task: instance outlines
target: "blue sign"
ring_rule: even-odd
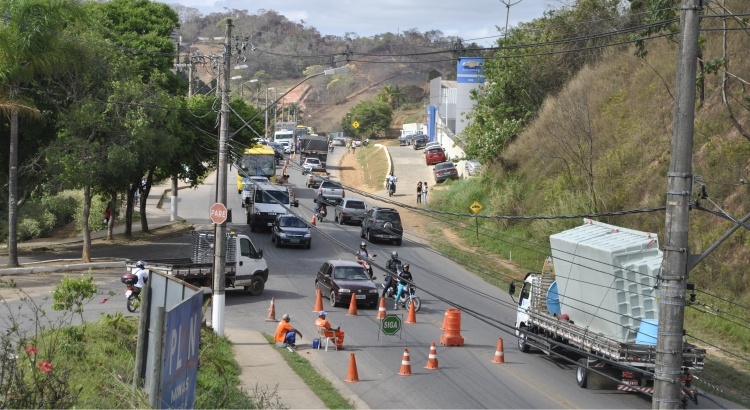
[[[194,407],[198,368],[203,292],[198,292],[188,299],[184,300],[166,313],[166,328],[160,386],[161,384],[160,396],[161,408],[180,409],[189,409]]]
[[[484,58],[472,57],[459,57],[457,64],[457,83],[484,83],[485,77],[483,67],[485,61]]]

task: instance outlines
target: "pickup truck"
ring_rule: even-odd
[[[329,179],[329,173],[325,171],[313,171],[308,173],[305,171],[307,174],[306,187],[311,188],[318,188],[323,181]]]
[[[263,257],[263,251],[256,248],[248,236],[234,233],[228,233],[226,242],[227,246],[225,272],[225,287],[230,288],[241,287],[251,295],[257,296],[262,294],[269,275],[268,267]],[[191,257],[171,259],[155,259],[145,260],[147,271],[158,271],[181,280],[198,287],[211,287],[213,279],[214,246],[214,231],[193,231],[191,237],[192,246]],[[131,273],[136,269],[135,262],[129,261],[125,265]]]
[[[343,187],[340,183],[329,180],[325,180],[320,183],[319,189],[319,193],[323,198],[326,201],[330,203],[337,204],[341,202],[345,197],[345,191]]]

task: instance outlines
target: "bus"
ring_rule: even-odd
[[[258,144],[250,148],[245,149],[242,157],[237,165],[238,172],[237,177],[237,183],[238,193],[241,194],[250,176],[261,176],[266,177],[272,182],[276,182],[276,161],[274,157],[274,151],[272,147]]]

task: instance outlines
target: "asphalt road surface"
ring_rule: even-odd
[[[227,289],[224,327],[253,329],[272,334],[277,323],[265,321],[271,298],[275,298],[277,319],[286,312],[292,316],[292,322],[304,335],[299,353],[303,355],[319,355],[319,361],[341,380],[346,380],[351,353],[355,353],[359,382],[345,385],[372,408],[651,408],[650,399],[644,395],[608,390],[579,389],[575,380],[575,366],[572,362],[538,353],[520,353],[511,329],[515,319],[515,306],[506,291],[488,285],[450,260],[410,238],[407,232],[401,247],[386,243],[368,245],[369,252],[377,254],[376,265],[383,266],[391,251],[397,250],[402,261],[410,263],[422,305],[415,324],[402,323],[402,332],[392,337],[381,333],[376,309],[359,308],[357,316],[347,316],[348,307],[331,307],[327,299],[323,300],[329,321],[346,332],[345,349],[341,351],[312,350],[309,346],[315,336],[315,272],[324,261],[331,259],[354,260],[353,253],[361,240],[358,226],[339,225],[330,218],[316,226],[311,249],[273,247],[268,232],[250,233],[236,189],[234,172],[229,172],[228,207],[233,209],[233,221],[229,227],[249,236],[257,247],[262,248],[270,270],[270,277],[262,297],[252,297],[240,289]],[[190,257],[189,235],[133,245],[98,247],[91,252],[94,257],[110,256],[136,259]],[[179,217],[209,229],[208,210],[215,197],[215,183],[209,181],[197,190],[180,190]],[[102,313],[126,312],[123,290],[117,271],[98,271],[94,275],[101,288],[113,295],[92,302],[85,308],[87,320],[95,320]],[[465,346],[451,347],[440,345],[441,327],[446,309],[452,307],[447,301],[461,306],[461,333]],[[312,214],[314,190],[305,188],[300,170],[292,169],[290,173],[300,207],[292,209],[308,221]],[[41,301],[61,276],[56,274],[39,277],[15,278],[34,300]],[[431,342],[437,345],[438,370],[425,369]],[[405,348],[410,352],[412,376],[398,376]],[[505,364],[492,363],[499,337],[504,339]],[[5,297],[10,309],[22,302],[7,289],[0,294]],[[419,155],[413,164],[417,163],[422,153],[403,146],[398,155]],[[80,258],[80,251],[76,249],[53,257]],[[407,311],[394,312],[389,302],[388,313],[401,314],[405,323]],[[385,273],[377,267],[378,286]],[[329,162],[334,163],[343,150],[338,150]],[[704,400],[699,407],[713,404]],[[426,166],[421,172],[430,174]]]

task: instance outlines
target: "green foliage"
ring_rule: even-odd
[[[386,132],[392,123],[393,111],[391,107],[388,103],[381,101],[364,101],[359,103],[345,116],[342,119],[341,125],[345,135],[353,135],[366,138],[378,136],[384,136]],[[352,124],[356,120],[359,124],[359,128],[354,129]]]
[[[98,287],[95,283],[92,275],[89,273],[76,278],[67,276],[62,279],[59,285],[54,288],[52,296],[55,303],[52,306],[54,310],[63,310],[72,312],[80,315],[83,322],[83,306],[98,294]]]

